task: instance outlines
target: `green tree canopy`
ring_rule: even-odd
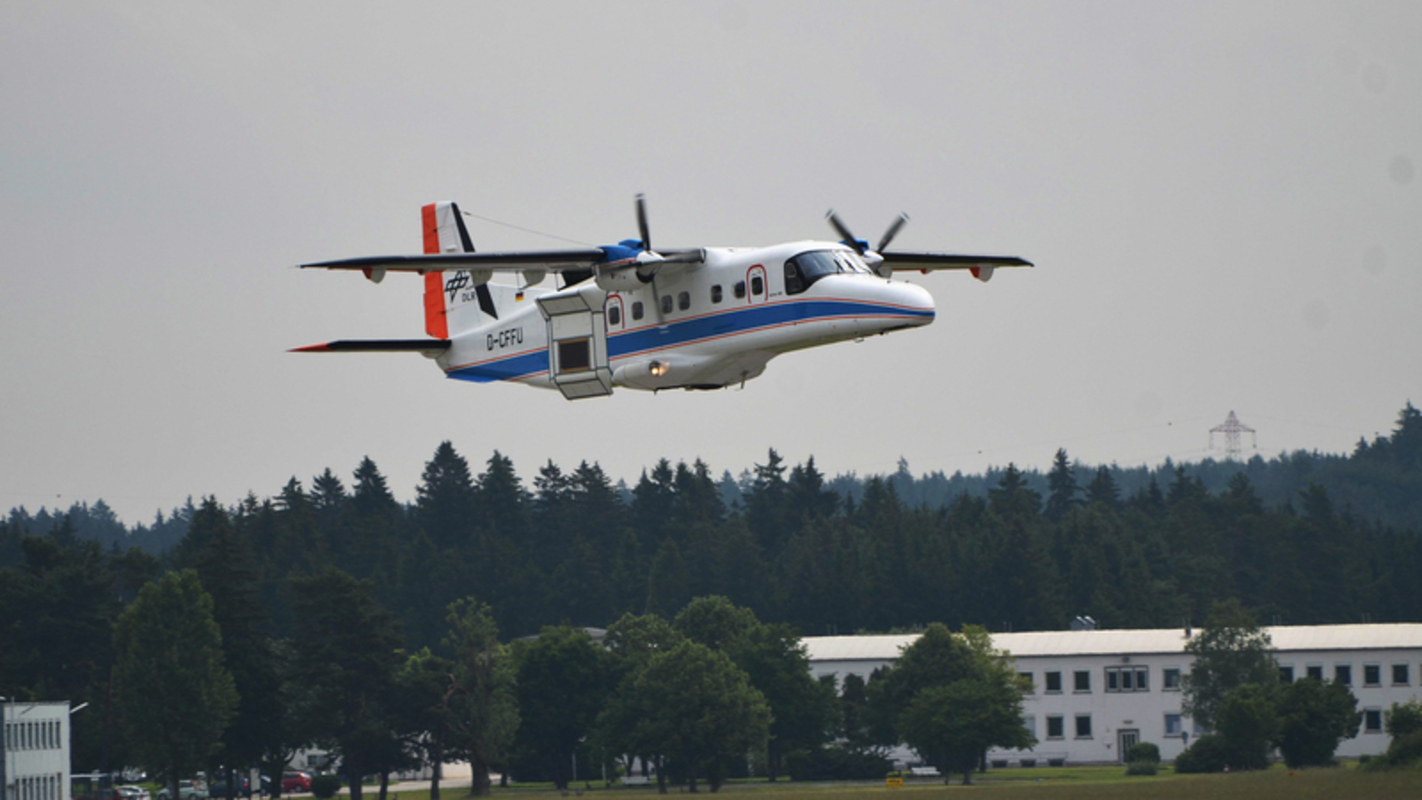
[[[459,752],[470,762],[473,778],[471,794],[486,797],[490,791],[488,775],[491,767],[503,761],[520,725],[520,716],[516,691],[516,667],[508,648],[498,641],[498,629],[488,606],[468,597],[450,604],[448,618],[450,633],[444,644],[453,652],[453,674],[449,724]]]
[[[204,591],[194,570],[181,570],[143,587],[134,603],[118,619],[114,627],[115,669],[115,703],[135,759],[150,771],[163,776],[175,798],[177,781],[206,766],[207,760],[221,745],[221,738],[239,705],[232,677],[223,664],[220,630],[213,617],[213,599]]]
[[[1338,745],[1343,739],[1356,737],[1363,714],[1357,710],[1357,700],[1346,685],[1335,682],[1325,683],[1316,679],[1303,679],[1281,688],[1277,711],[1279,722],[1277,743],[1288,767],[1321,766],[1331,763]]]
[[[1274,658],[1271,639],[1237,600],[1232,599],[1221,603],[1216,603],[1202,631],[1186,643],[1185,650],[1195,658],[1190,672],[1183,680],[1182,711],[1207,729],[1216,727],[1216,714],[1226,695],[1235,688],[1250,684],[1272,687],[1278,680],[1277,663]]]
[[[537,760],[559,789],[567,789],[571,774],[572,757],[580,742],[591,732],[600,711],[614,687],[613,655],[593,642],[585,630],[566,626],[544,627],[536,639],[515,643],[514,654],[517,671],[517,691],[520,722],[515,747],[521,758]]]
[[[684,641],[668,651],[655,653],[623,683],[599,721],[607,741],[622,752],[652,757],[657,760],[659,777],[666,762],[659,757],[671,759],[689,778],[691,791],[696,791],[698,776],[704,776],[714,792],[724,780],[724,762],[730,758],[742,758],[749,752],[764,752],[772,714],[762,694],[751,685],[747,675],[724,654],[696,642]]]

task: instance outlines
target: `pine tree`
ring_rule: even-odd
[[[1065,449],[1058,449],[1055,455],[1052,468],[1048,475],[1048,497],[1044,513],[1051,521],[1058,521],[1079,503],[1078,494],[1080,490],[1074,475],[1074,471]]]

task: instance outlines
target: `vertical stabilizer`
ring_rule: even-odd
[[[427,333],[434,338],[447,339],[451,334],[471,329],[498,319],[499,313],[488,284],[489,272],[461,271],[429,272],[425,276],[424,306]],[[456,203],[442,200],[422,207],[422,229],[424,253],[429,254],[476,251]]]

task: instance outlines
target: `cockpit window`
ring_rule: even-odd
[[[827,250],[801,253],[785,261],[785,284],[787,294],[797,294],[803,292],[811,285],[827,275],[844,273],[855,274],[868,274],[869,270],[857,254],[847,251]]]

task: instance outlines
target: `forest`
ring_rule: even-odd
[[[297,642],[312,613],[299,589],[333,570],[358,582],[391,623],[391,642],[408,653],[446,649],[452,603],[479,602],[504,641],[539,633],[547,625],[605,628],[628,614],[674,618],[695,597],[718,596],[795,635],[918,630],[931,623],[979,625],[991,631],[1061,629],[1077,614],[1117,629],[1198,624],[1213,603],[1234,597],[1265,624],[1422,621],[1422,414],[1408,403],[1392,431],[1342,457],[1298,453],[1266,461],[1173,464],[1143,472],[1075,464],[1062,449],[1047,474],[1025,473],[1011,465],[983,476],[897,475],[826,478],[809,459],[790,466],[774,450],[738,480],[701,462],[653,465],[630,488],[614,482],[593,462],[566,469],[548,461],[527,483],[498,451],[477,470],[447,442],[438,446],[426,466],[413,503],[395,499],[375,462],[363,459],[347,481],[330,468],[306,482],[293,478],[274,496],[224,503],[210,496],[135,529],[124,528],[100,500],[61,512],[12,510],[0,526],[0,695],[99,700],[111,684],[115,622],[144,586],[176,571],[195,569],[213,598],[249,591],[253,605],[241,614],[273,642]],[[104,760],[102,726],[76,718],[76,767]]]

